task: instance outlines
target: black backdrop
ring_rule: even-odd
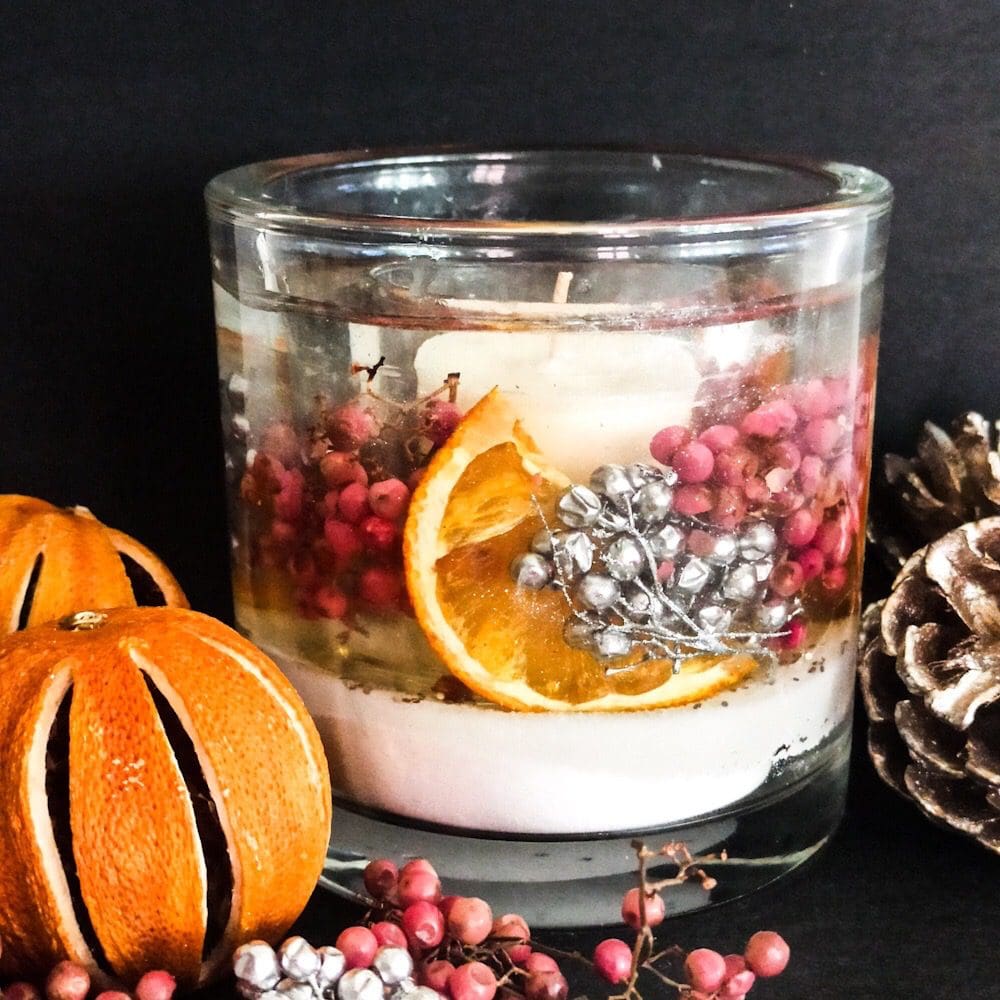
[[[3,6],[0,54],[0,247],[0,489],[88,505],[104,520],[140,536],[173,566],[197,608],[226,614],[229,601],[208,258],[200,190],[214,173],[237,164],[278,155],[356,146],[426,143],[656,142],[837,158],[870,166],[890,177],[898,190],[889,261],[876,447],[909,448],[924,416],[944,420],[968,405],[1000,416],[993,385],[1000,349],[995,333],[1000,291],[1000,187],[995,180],[1000,144],[997,5],[943,0],[733,2],[338,2],[49,4],[9,2]],[[961,907],[995,902],[996,869],[982,852],[939,834],[889,798],[862,768],[853,794],[866,802],[821,870],[775,897],[776,917],[794,925],[813,952],[812,996],[874,995],[851,970],[866,961],[882,996],[966,996],[963,962],[995,955],[995,928],[946,950],[946,927],[980,927]],[[911,871],[944,850],[941,869],[964,881],[946,901],[948,879]],[[750,903],[701,924],[711,930],[758,917]],[[884,954],[834,922],[846,919],[886,942]],[[890,985],[905,966],[911,986],[896,993]],[[780,995],[806,996],[805,975]],[[827,939],[841,951],[822,959]],[[996,981],[982,969],[979,990]],[[873,891],[882,907],[862,902]]]

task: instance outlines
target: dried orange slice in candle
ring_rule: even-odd
[[[674,676],[669,660],[650,661],[609,677],[604,666],[588,652],[568,646],[562,635],[568,609],[564,595],[556,589],[533,591],[516,586],[508,571],[513,558],[530,547],[531,539],[553,515],[556,500],[570,482],[564,474],[547,464],[501,391],[494,389],[468,412],[443,449],[435,456],[413,497],[405,529],[404,550],[407,584],[417,618],[434,649],[456,677],[481,696],[504,707],[522,710],[620,711],[666,707],[700,701],[741,682],[758,664],[751,655],[698,657],[686,660],[680,673]]]

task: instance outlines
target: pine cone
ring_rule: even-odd
[[[1000,456],[996,449],[996,431],[1000,423],[991,424],[978,413],[966,412],[953,421],[951,436],[931,422],[926,422],[917,446],[917,456],[910,460],[894,454],[887,454],[884,461],[885,485],[876,489],[868,534],[895,572],[918,547],[935,540],[963,523],[1000,514]]]
[[[904,565],[887,600],[867,608],[862,632],[863,652],[859,668],[863,698],[870,723],[868,747],[877,771],[890,786],[911,799],[930,817],[975,838],[986,847],[1000,854],[1000,516],[965,524],[914,554]]]

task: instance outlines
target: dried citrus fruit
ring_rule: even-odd
[[[469,411],[441,451],[435,456],[413,497],[404,534],[406,578],[415,613],[432,646],[455,676],[482,696],[505,707],[524,710],[637,710],[696,702],[737,684],[757,666],[752,655],[694,657],[685,661],[680,673],[674,675],[670,661],[654,659],[608,677],[604,666],[586,651],[569,647],[563,637],[567,608],[565,595],[557,589],[529,590],[517,586],[510,577],[509,565],[553,515],[556,499],[569,483],[566,475],[549,466],[519,422],[509,401],[496,388]]]
[[[253,938],[276,939],[296,919],[312,892],[325,860],[332,800],[327,765],[316,729],[296,692],[272,662],[239,634],[205,615],[174,608],[135,608],[80,613],[7,636],[0,643],[0,782],[4,821],[0,825],[0,978],[34,976],[65,957],[130,984],[149,968],[165,968],[188,988],[223,972],[236,945]]]
[[[188,602],[175,578],[155,554],[128,535],[104,526],[84,506],[64,509],[30,496],[4,495],[0,497],[0,609],[0,635],[60,617],[82,608],[106,608],[152,604],[186,607]]]

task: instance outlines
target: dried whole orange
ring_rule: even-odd
[[[101,524],[85,507],[63,509],[36,498],[17,495],[1,495],[0,506],[0,635],[63,616],[81,608],[108,608],[149,604],[188,607],[188,602],[175,578],[157,556],[130,536]]]
[[[217,620],[182,608],[134,608],[80,613],[14,634],[0,640],[0,902],[0,976],[30,976],[67,957],[130,984],[149,968],[167,968],[185,987],[203,983],[222,970],[234,947],[251,938],[277,939],[298,916],[314,888],[325,858],[331,818],[330,777],[319,736],[302,702],[275,665],[254,646]]]

